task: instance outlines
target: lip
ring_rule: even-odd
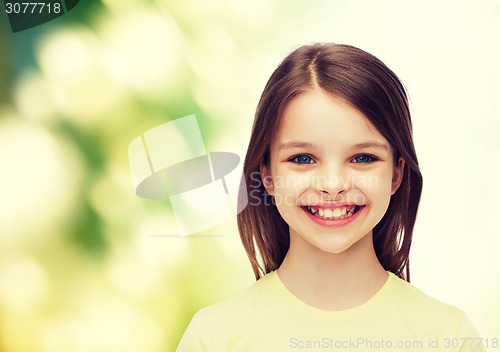
[[[347,225],[353,221],[358,217],[360,213],[362,213],[366,206],[362,205],[358,211],[350,217],[342,219],[323,219],[315,216],[308,212],[305,207],[301,207],[301,210],[314,222],[322,226],[329,227],[341,227]],[[315,207],[330,208],[336,208],[344,206],[349,206],[344,203],[341,206],[337,204],[333,207],[330,203],[327,207],[325,204],[321,205],[310,205]],[[354,205],[353,203],[349,205]]]
[[[328,209],[332,209],[346,207],[358,206],[362,207],[365,205],[352,203],[330,202],[332,203],[314,203],[303,205],[305,206],[309,206],[317,208]]]

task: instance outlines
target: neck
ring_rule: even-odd
[[[373,247],[372,234],[370,233],[346,250],[340,253],[329,253],[309,244],[305,244],[300,236],[295,236],[291,234],[289,251],[278,270],[278,275],[285,286],[302,301],[314,307],[326,310],[340,310],[352,308],[362,304],[368,300],[383,286],[387,279],[387,274],[378,260]]]

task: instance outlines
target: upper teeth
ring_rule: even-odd
[[[353,215],[355,207],[355,205],[350,205],[352,206],[346,206],[338,208],[320,208],[312,206],[308,207],[311,213],[317,216],[329,218],[339,218],[345,216],[349,216]]]

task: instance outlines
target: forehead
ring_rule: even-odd
[[[296,139],[304,140],[328,147],[337,147],[348,146],[368,141],[375,141],[388,144],[387,141],[365,115],[341,98],[332,95],[320,89],[307,90],[291,100],[285,108],[280,120],[277,130],[273,139],[273,146]]]

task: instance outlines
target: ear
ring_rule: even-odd
[[[403,179],[405,165],[405,161],[404,159],[400,157],[398,161],[397,166],[394,167],[391,188],[391,195],[392,195],[397,191],[401,184]]]
[[[263,184],[266,190],[269,195],[274,195],[274,186],[269,168],[262,162],[260,165],[260,173]]]

